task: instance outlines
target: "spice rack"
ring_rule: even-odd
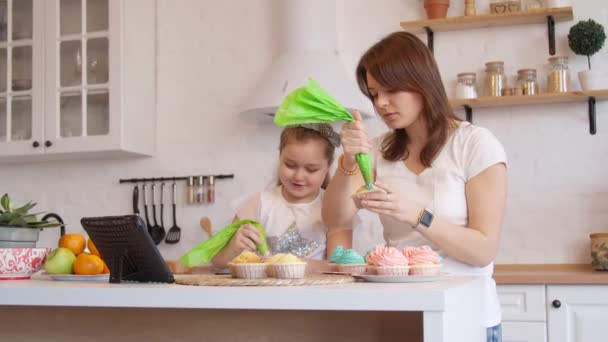
[[[404,21],[399,24],[404,30],[415,34],[426,33],[427,37],[427,44],[430,50],[433,51],[434,42],[434,32],[441,32],[475,29],[494,27],[536,24],[547,24],[548,32],[549,51],[550,55],[555,55],[555,22],[569,21],[573,20],[573,11],[572,7],[562,7],[560,8],[548,8],[536,11],[496,14],[488,14],[469,16],[450,17],[439,19],[431,19],[412,21]]]
[[[596,101],[608,100],[608,90],[595,90],[591,91],[579,91],[564,93],[546,93],[535,95],[523,96],[525,95],[493,97],[482,97],[471,99],[451,99],[450,104],[454,110],[464,108],[466,113],[467,121],[472,121],[472,110],[475,108],[490,108],[507,107],[521,105],[532,105],[545,104],[588,102],[589,126],[590,134],[596,134],[596,118],[595,105]]]

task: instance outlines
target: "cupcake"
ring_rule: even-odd
[[[441,267],[441,259],[437,252],[433,251],[430,247],[425,245],[420,247],[406,247],[402,252],[405,257],[409,260],[410,270],[410,275],[435,275],[439,274]]]
[[[272,269],[271,273],[277,278],[284,279],[295,279],[304,278],[307,263],[294,255],[290,254],[282,254],[281,256],[277,255],[276,259],[270,264],[271,269]]]
[[[365,273],[367,265],[364,258],[360,255],[353,249],[344,250],[342,246],[337,246],[334,250],[330,258],[330,263],[336,265],[339,272],[347,273],[352,274],[360,274]]]
[[[255,279],[262,278],[266,278],[266,264],[262,263],[262,258],[258,255],[252,252],[244,251],[228,263],[232,276],[236,278]]]
[[[377,192],[386,193],[386,191],[374,185],[373,184],[372,189],[368,189],[366,185],[363,185],[351,196],[357,208],[361,209],[362,208],[360,195],[366,193],[373,192]]]
[[[274,264],[281,259],[283,258],[288,254],[283,253],[279,253],[271,256],[265,259],[264,262],[267,266],[266,271],[268,276],[271,277],[275,277],[274,270]]]
[[[366,261],[368,264],[374,266],[375,270],[378,275],[405,276],[409,275],[409,261],[397,248],[379,245],[368,253]]]

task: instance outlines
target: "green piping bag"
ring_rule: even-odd
[[[185,266],[192,267],[204,264],[208,264],[216,254],[222,250],[229,242],[240,227],[245,224],[251,224],[259,230],[263,241],[263,245],[256,245],[257,249],[261,255],[266,254],[269,249],[264,228],[257,221],[248,219],[238,221],[234,222],[223,229],[204,242],[195,247],[180,258],[180,262]]]
[[[286,96],[275,114],[274,121],[278,126],[283,126],[313,123],[328,123],[340,121],[352,122],[354,119],[347,109],[339,103],[313,79],[309,78],[307,85],[296,89]],[[368,190],[373,190],[373,179],[372,164],[370,155],[366,153],[358,153],[355,157]]]

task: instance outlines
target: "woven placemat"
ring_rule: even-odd
[[[305,278],[297,279],[283,279],[273,278],[251,279],[245,279],[233,278],[229,275],[174,275],[176,284],[188,285],[209,286],[292,286],[315,285],[326,285],[348,283],[354,282],[356,278],[346,275],[307,274]]]

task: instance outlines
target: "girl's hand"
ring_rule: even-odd
[[[228,246],[228,248],[234,255],[238,255],[242,252],[246,250],[247,251],[255,252],[257,249],[256,244],[262,244],[263,242],[260,233],[254,226],[249,224],[244,224],[246,225],[241,226],[233,236]]]
[[[360,153],[369,153],[372,148],[371,142],[369,141],[366,130],[362,122],[361,114],[356,109],[353,113],[354,121],[344,124],[341,133],[341,143],[343,147],[344,155],[344,167],[350,170],[354,170],[356,166],[355,154]]]
[[[413,227],[413,226],[417,224],[418,218],[423,209],[423,208],[415,204],[406,197],[391,189],[387,186],[377,181],[374,185],[386,191],[386,193],[378,192],[380,191],[362,193],[358,195],[362,207],[372,212],[382,215],[388,216],[396,220],[407,224]]]

